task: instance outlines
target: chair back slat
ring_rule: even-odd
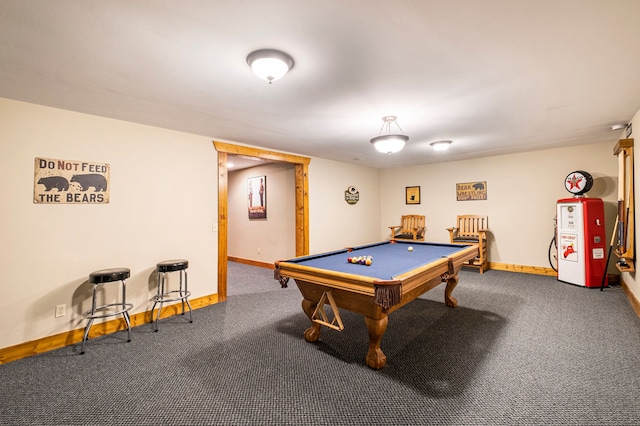
[[[481,274],[489,268],[489,264],[487,254],[487,235],[490,231],[488,221],[488,216],[482,215],[460,215],[456,217],[456,227],[446,228],[449,233],[450,242],[453,244],[473,244],[478,246],[479,255],[464,266],[474,267],[479,269]]]
[[[420,240],[424,240],[425,230],[426,232],[425,221],[425,216],[421,215],[402,215],[399,226],[391,226],[389,227],[392,232],[392,238]]]
[[[480,230],[488,230],[488,216],[472,215],[466,215],[464,216],[458,216],[458,237],[477,237]]]
[[[411,231],[415,229],[424,228],[424,216],[412,215],[402,216],[402,227],[404,231]]]

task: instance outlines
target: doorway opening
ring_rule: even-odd
[[[227,165],[228,155],[240,155],[260,158],[274,162],[291,163],[295,169],[295,246],[296,256],[301,256],[309,253],[309,238],[308,225],[309,221],[308,182],[308,165],[311,158],[298,156],[217,141],[212,141],[217,152],[218,162],[218,302],[227,300],[228,250],[228,174]]]

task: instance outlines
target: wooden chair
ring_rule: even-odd
[[[479,269],[481,274],[486,270],[488,270],[487,247],[488,217],[480,215],[459,215],[456,219],[456,226],[448,229],[450,237],[450,242],[456,244],[475,244],[479,246],[479,256],[469,262],[466,266],[474,267]]]
[[[401,218],[401,224],[397,226],[388,226],[391,231],[392,239],[406,239],[423,241],[426,229],[425,226],[425,215],[403,215]]]

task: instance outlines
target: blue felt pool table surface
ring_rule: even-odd
[[[295,263],[304,266],[363,276],[385,280],[390,280],[413,269],[451,255],[465,249],[467,245],[451,244],[445,244],[414,241],[403,241],[397,240],[393,242],[387,241],[358,246],[351,249],[344,249],[287,260],[287,262]],[[348,263],[348,257],[372,256],[372,262],[371,266]],[[408,251],[409,247],[413,247],[413,251]]]

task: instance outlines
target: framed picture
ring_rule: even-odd
[[[266,199],[267,195],[266,186],[266,176],[259,176],[257,177],[248,178],[248,215],[250,220],[257,219],[266,219],[267,217]]]
[[[406,200],[406,204],[420,204],[420,186],[413,186],[409,187],[406,187],[406,195],[405,193]]]

